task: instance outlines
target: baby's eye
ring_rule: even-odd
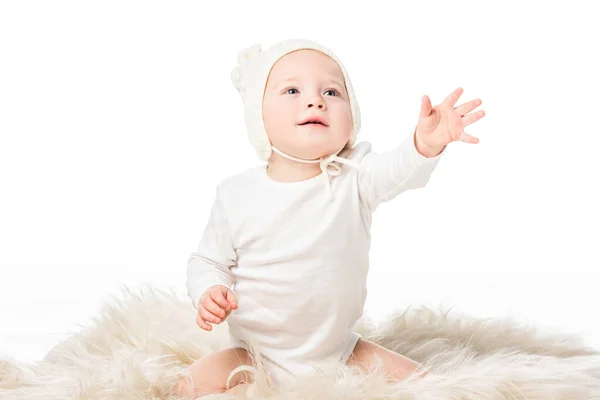
[[[333,89],[329,89],[324,93],[331,92],[335,93],[335,96],[339,95],[337,91]],[[296,94],[294,93],[290,93],[291,89],[292,90],[298,91],[297,90],[296,88],[289,88],[288,90],[287,88],[286,94]]]

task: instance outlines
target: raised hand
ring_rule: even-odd
[[[199,327],[205,330],[209,331],[213,328],[208,322],[219,324],[223,321],[230,315],[232,311],[238,308],[237,299],[233,292],[227,287],[220,285],[216,285],[207,289],[200,298],[198,306],[198,309],[196,321]]]
[[[459,87],[453,92],[439,105],[432,107],[431,101],[427,95],[423,95],[421,103],[421,109],[417,126],[415,139],[418,150],[431,157],[440,153],[448,143],[455,141],[461,141],[474,144],[478,143],[479,139],[464,132],[464,128],[469,125],[482,118],[486,113],[482,110],[469,114],[473,110],[483,103],[480,99],[476,99],[463,104],[457,107],[454,106],[464,90]]]

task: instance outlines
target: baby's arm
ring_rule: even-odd
[[[372,212],[379,204],[392,199],[404,191],[410,189],[422,188],[426,185],[433,171],[437,165],[446,148],[434,157],[428,157],[420,153],[415,142],[416,138],[416,129],[396,149],[379,154],[368,152],[361,161],[361,167],[358,172],[358,186],[360,194]]]
[[[229,268],[236,265],[236,255],[232,241],[231,230],[221,203],[219,193],[219,188],[217,188],[217,194],[213,203],[210,216],[197,250],[190,255],[187,264],[187,279],[186,283],[188,294],[193,301],[194,308],[198,309],[198,302],[203,293],[209,288],[215,285],[221,285],[230,289],[235,282],[235,278]]]

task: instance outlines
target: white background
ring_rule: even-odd
[[[486,317],[510,316],[528,323],[583,335],[589,344],[600,349],[600,328],[598,282],[600,232],[599,101],[598,24],[589,2],[542,2],[408,2],[391,7],[387,1],[358,7],[345,2],[134,2],[130,1],[70,2],[0,2],[0,351],[19,359],[40,360],[54,344],[80,328],[121,286],[139,287],[143,282],[185,294],[185,263],[201,236],[219,180],[260,163],[246,137],[241,99],[229,79],[239,50],[258,42],[265,48],[280,40],[296,37],[316,40],[334,50],[351,75],[364,120],[359,139],[371,141],[377,153],[397,146],[414,128],[424,93],[437,105],[458,86],[465,90],[458,104],[480,97],[487,116],[464,130],[481,139],[479,144],[452,143],[426,188],[407,192],[378,208],[372,228],[373,240],[366,312],[381,319],[396,306],[424,304]]]

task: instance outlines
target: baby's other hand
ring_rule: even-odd
[[[227,287],[220,285],[215,285],[206,290],[200,298],[198,306],[198,311],[196,321],[199,327],[205,330],[209,331],[213,328],[208,322],[219,324],[223,321],[230,315],[232,311],[238,308],[237,299],[233,292]]]
[[[479,142],[479,139],[464,132],[464,128],[472,124],[485,116],[485,111],[481,110],[471,113],[476,108],[483,103],[480,99],[472,100],[459,106],[455,107],[456,103],[463,92],[463,89],[459,87],[453,92],[440,104],[433,107],[430,98],[426,95],[423,96],[421,102],[421,109],[415,135],[415,143],[419,152],[427,157],[433,157],[438,155],[444,148],[448,144],[454,141],[462,141],[468,143],[475,144]]]

